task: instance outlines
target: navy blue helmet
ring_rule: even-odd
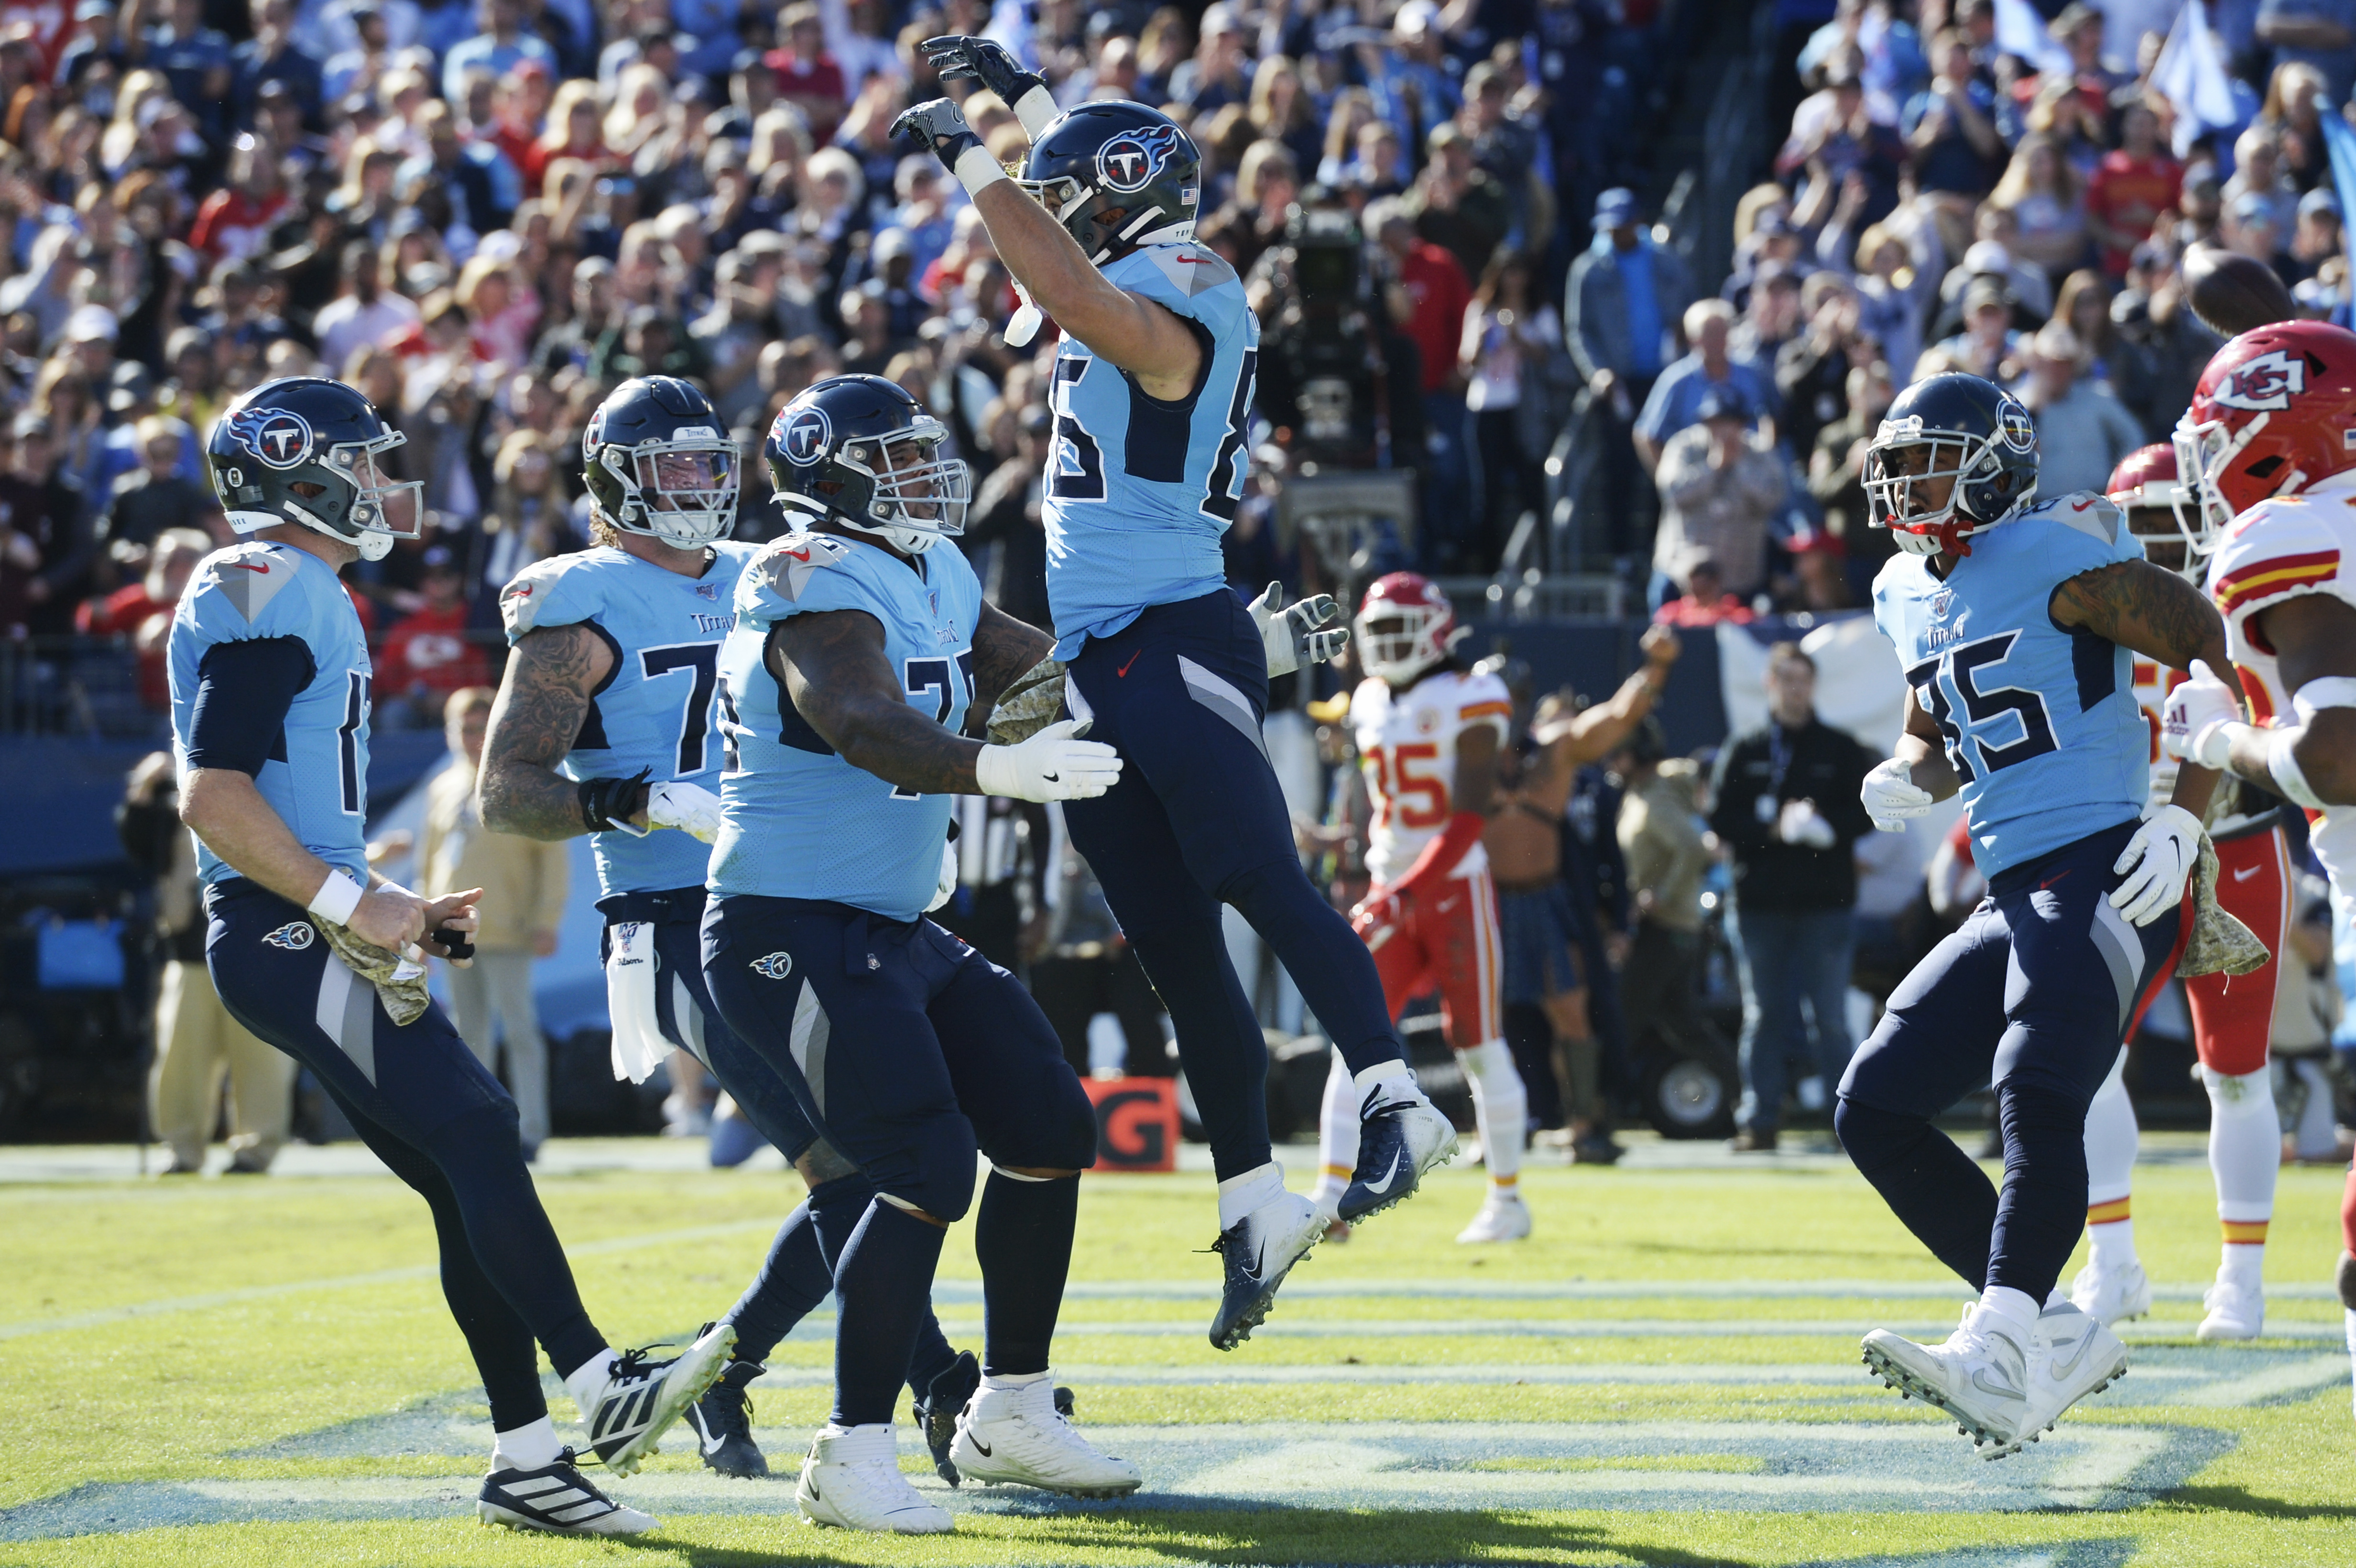
[[[321,378],[289,378],[264,383],[237,400],[213,426],[206,449],[212,482],[231,526],[241,533],[294,523],[356,547],[365,560],[381,560],[398,538],[419,538],[423,516],[421,484],[395,482],[380,466],[381,455],[405,443],[404,435],[388,426],[366,397],[347,384]]]
[[[1052,121],[1033,142],[1017,182],[1065,226],[1093,262],[1101,266],[1145,245],[1192,240],[1201,195],[1201,155],[1185,131],[1160,111],[1131,101],[1088,101],[1076,106]]]
[[[901,550],[921,554],[940,539],[961,533],[972,486],[968,464],[939,455],[949,432],[896,382],[874,375],[841,375],[816,381],[780,410],[766,440],[765,454],[776,496],[791,523],[802,528],[821,520],[881,537]]]
[[[1923,379],[1903,389],[1889,407],[1867,452],[1863,484],[1869,498],[1870,525],[1892,529],[1896,544],[1910,554],[1968,556],[1968,537],[2007,520],[2027,507],[2036,496],[2040,460],[2037,432],[2029,410],[2013,396],[1990,381],[1965,373],[1946,373]]]
[[[739,486],[739,453],[712,405],[701,391],[682,379],[657,376],[628,379],[611,392],[592,416],[584,436],[584,478],[598,515],[620,530],[653,537],[680,549],[701,549],[724,535],[734,523]]]

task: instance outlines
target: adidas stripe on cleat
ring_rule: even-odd
[[[616,1536],[638,1533],[653,1528],[658,1521],[648,1513],[617,1503],[584,1477],[575,1467],[575,1452],[568,1446],[554,1464],[535,1469],[504,1468],[487,1474],[478,1497],[477,1513],[481,1523],[560,1534]]]
[[[604,1387],[584,1416],[597,1457],[618,1476],[634,1473],[647,1456],[658,1450],[660,1435],[720,1378],[736,1335],[733,1325],[722,1324],[708,1330],[672,1360],[651,1360],[646,1349],[628,1349],[616,1360]]]

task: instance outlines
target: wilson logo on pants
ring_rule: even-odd
[[[308,923],[297,921],[280,927],[267,933],[262,939],[265,944],[291,951],[301,951],[308,948],[316,939],[314,929]]]
[[[751,961],[747,966],[760,976],[774,980],[782,980],[789,975],[793,964],[789,954],[779,951]]]

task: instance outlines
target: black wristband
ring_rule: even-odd
[[[429,939],[440,946],[445,958],[457,961],[468,961],[475,956],[476,945],[455,928],[445,926],[437,928],[431,933]]]
[[[633,831],[626,822],[645,806],[650,770],[644,770],[631,778],[593,778],[580,782],[577,793],[584,826],[592,832]]]

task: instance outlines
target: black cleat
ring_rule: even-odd
[[[937,1376],[923,1398],[915,1401],[915,1413],[940,1478],[954,1488],[962,1478],[949,1454],[956,1435],[958,1417],[980,1385],[981,1372],[972,1352],[959,1352],[951,1366]]]
[[[505,1468],[489,1472],[477,1497],[477,1518],[484,1523],[569,1535],[629,1535],[651,1529],[657,1522],[652,1516],[613,1500],[575,1468],[575,1452],[567,1446],[554,1464],[536,1469]]]
[[[1362,1116],[1359,1157],[1354,1177],[1338,1203],[1338,1219],[1354,1225],[1400,1202],[1416,1191],[1423,1173],[1455,1157],[1459,1147],[1452,1124],[1419,1093],[1415,1099],[1381,1102],[1368,1108]]]
[[[752,1409],[747,1385],[765,1371],[763,1363],[733,1360],[710,1389],[684,1413],[684,1422],[696,1435],[704,1466],[723,1475],[743,1478],[766,1477],[771,1472],[752,1435]]]

